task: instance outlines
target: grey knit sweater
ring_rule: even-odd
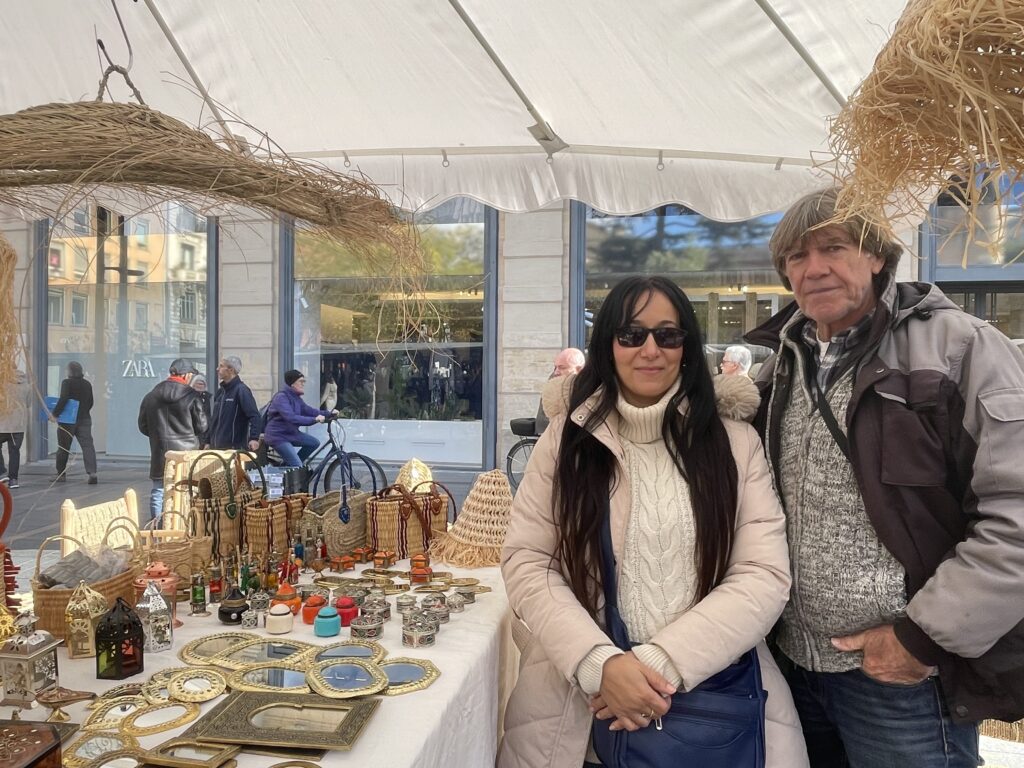
[[[878,539],[866,513],[850,463],[840,451],[804,385],[792,387],[781,430],[779,464],[780,494],[786,514],[793,582],[790,600],[781,619],[777,641],[783,653],[800,666],[817,672],[844,672],[860,667],[862,654],[835,651],[830,639],[891,622],[906,609],[905,570]],[[845,414],[852,392],[853,374],[850,370],[831,386],[826,396],[839,424],[845,426]],[[805,382],[803,355],[798,352],[796,382]]]

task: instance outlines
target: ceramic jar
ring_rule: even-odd
[[[293,627],[294,617],[289,606],[283,603],[279,603],[272,606],[267,617],[266,630],[269,634],[285,634],[291,631]]]
[[[242,621],[242,614],[250,609],[245,597],[236,586],[231,591],[228,596],[223,599],[218,610],[218,617],[220,621],[226,624],[240,624]]]
[[[340,634],[341,622],[338,612],[335,608],[328,606],[324,606],[318,613],[314,621],[314,634],[318,637],[332,637]]]
[[[335,607],[340,619],[341,626],[348,627],[353,619],[358,617],[359,609],[352,598],[348,596],[341,596],[335,602]]]
[[[292,585],[285,583],[278,588],[271,601],[271,607],[280,604],[288,606],[292,614],[296,615],[301,607],[301,599],[299,595]]]
[[[327,599],[320,595],[311,595],[301,609],[302,619],[305,624],[314,624],[315,620],[321,609],[327,605]]]

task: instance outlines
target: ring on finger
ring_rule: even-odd
[[[653,709],[648,713],[641,713],[640,716],[642,719],[649,720],[653,717],[654,712]]]

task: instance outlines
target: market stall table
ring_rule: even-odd
[[[382,696],[377,710],[350,752],[328,752],[319,763],[326,768],[343,765],[386,765],[390,768],[419,768],[437,765],[471,768],[494,765],[501,701],[507,695],[508,675],[517,662],[508,626],[508,604],[498,568],[467,570],[438,565],[458,577],[473,577],[494,591],[478,595],[475,603],[467,605],[464,612],[451,614],[450,622],[441,626],[435,647],[409,648],[401,643],[402,618],[395,610],[380,642],[391,657],[403,656],[428,659],[440,669],[440,677],[429,689],[398,696]],[[194,638],[240,628],[226,625],[217,620],[215,605],[209,617],[187,616],[187,604],[181,603],[178,612],[185,625],[175,630],[173,650],[145,655],[145,672],[123,681],[97,681],[95,675],[95,658],[69,659],[63,647],[59,652],[60,684],[68,688],[101,692],[123,682],[146,682],[156,671],[186,665],[177,655],[181,647]],[[335,637],[320,638],[297,617],[292,631],[285,635],[268,635],[263,628],[244,631],[273,640],[296,640],[323,646],[350,638],[348,628]],[[191,724],[138,739],[142,748],[151,749],[190,728]],[[265,768],[285,758],[244,753],[238,757],[245,768]],[[87,702],[66,706],[72,722],[81,723],[88,716]],[[44,719],[48,711],[38,708],[21,713],[24,719]],[[225,699],[220,697],[202,705],[203,715]],[[79,731],[64,746],[65,751],[81,735]],[[407,570],[408,560],[396,566]],[[394,608],[395,596],[387,598]],[[412,593],[421,598],[427,593]]]

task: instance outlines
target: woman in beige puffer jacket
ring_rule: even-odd
[[[516,496],[501,565],[514,618],[514,635],[522,651],[519,679],[506,708],[505,731],[497,762],[499,768],[577,768],[597,761],[589,741],[594,712],[627,728],[651,727],[651,715],[665,711],[654,704],[624,705],[636,692],[621,681],[641,679],[661,696],[674,689],[688,690],[720,671],[752,647],[758,650],[767,697],[766,738],[768,768],[806,768],[807,758],[802,733],[788,688],[763,641],[788,599],[790,580],[783,514],[772,485],[760,440],[749,423],[760,401],[755,386],[743,377],[717,377],[714,397],[735,468],[736,500],[731,545],[713,586],[700,597],[694,520],[698,495],[675,469],[661,429],[672,404],[685,418],[690,399],[676,393],[696,391],[693,378],[709,377],[691,307],[678,288],[657,278],[631,278],[626,287],[613,289],[597,318],[590,353],[591,381],[607,375],[609,350],[594,347],[612,336],[618,398],[615,407],[596,420],[592,419],[606,393],[601,387],[583,399],[575,388],[586,390],[586,369],[577,376],[553,379],[544,390],[544,408],[552,422],[535,448]],[[565,560],[557,494],[561,441],[583,427],[596,442],[587,449],[591,457],[603,446],[611,455],[610,523],[618,580],[618,603],[635,648],[622,655],[602,630],[603,611],[585,608]],[[680,350],[669,333],[660,339],[647,329],[680,328],[694,337]],[[601,319],[606,310],[624,316]],[[572,410],[569,404],[574,393],[580,403]]]

